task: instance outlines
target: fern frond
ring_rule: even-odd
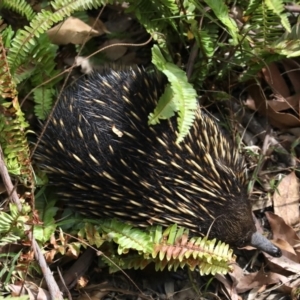
[[[169,270],[173,268],[176,270],[179,266],[182,267],[188,265],[191,270],[194,270],[196,266],[198,266],[201,274],[214,274],[219,273],[226,274],[230,268],[228,263],[234,260],[233,255],[233,251],[224,243],[219,241],[216,245],[216,240],[207,240],[207,238],[193,238],[188,241],[188,231],[183,228],[178,228],[176,224],[167,228],[160,236],[159,232],[155,232],[154,246],[154,250],[152,254],[157,269],[161,270],[167,266]]]
[[[277,15],[280,19],[283,26],[290,34],[291,31],[291,27],[288,18],[287,13],[283,13],[285,4],[283,0],[265,0],[266,6]]]
[[[35,114],[39,119],[44,120],[46,119],[48,115],[51,110],[53,102],[53,96],[55,95],[55,91],[53,88],[49,88],[42,86],[43,87],[36,88],[34,91],[34,96],[35,106],[34,108]]]
[[[196,35],[195,36],[196,39],[201,47],[202,50],[204,50],[204,57],[211,58],[215,53],[217,47],[218,33],[218,27],[214,24],[210,25],[212,26],[206,26],[200,30],[198,30]]]
[[[25,28],[18,31],[12,43],[8,58],[12,74],[14,74],[19,66],[23,65],[23,64],[27,65],[29,64],[27,60],[30,53],[34,57],[36,53],[32,50],[38,49],[37,44],[38,44],[37,39],[48,29],[52,26],[55,20],[60,21],[60,17],[48,11],[42,11],[34,17],[30,23],[30,27],[26,26]]]
[[[142,270],[146,267],[151,263],[153,262],[153,260],[148,258],[145,258],[137,253],[129,253],[126,255],[117,255],[105,256],[107,255],[108,251],[104,251],[106,255],[102,256],[101,257],[101,258],[106,265],[109,266],[109,272],[112,273],[119,271],[121,269],[131,269],[138,270],[138,269]],[[111,249],[108,250],[110,251]]]
[[[262,0],[250,0],[246,9],[244,13],[245,16],[253,15],[251,14],[257,10],[255,9],[258,9],[262,2],[260,1]]]
[[[137,251],[146,252],[152,252],[152,247],[150,237],[146,233],[141,230],[137,228],[133,228],[131,225],[125,224],[116,220],[106,220],[100,223],[100,227],[102,232],[107,233],[106,238],[113,241],[118,244],[118,254],[128,253],[128,249],[133,249]]]
[[[5,47],[2,40],[2,36],[0,36],[0,96],[3,98],[8,98],[13,99],[16,97],[17,93],[16,87],[11,76],[7,60],[6,54]]]
[[[252,79],[256,76],[257,72],[261,70],[262,67],[266,67],[270,63],[282,59],[282,55],[289,56],[297,52],[299,48],[298,42],[292,38],[288,32],[290,31],[290,24],[284,11],[283,1],[279,0],[272,1],[263,1],[251,0],[248,5],[245,11],[245,17],[248,23],[244,26],[243,33],[245,36],[242,47],[236,51],[234,59],[236,64],[247,68],[244,74],[240,78],[241,81]],[[278,26],[281,22],[283,26]]]
[[[28,21],[30,21],[33,17],[35,14],[35,13],[31,7],[30,4],[27,3],[26,0],[2,0],[2,3],[1,3],[4,8],[11,9],[11,10],[16,12],[23,16],[25,16]]]
[[[20,176],[20,180],[27,185],[32,183],[33,177],[29,159],[30,153],[26,135],[26,130],[29,126],[28,122],[26,121],[18,103],[16,87],[12,79],[6,58],[5,48],[0,37],[0,89],[1,97],[6,98],[10,98],[11,102],[2,100],[0,107],[1,111],[0,118],[0,143],[3,149],[5,161],[9,172],[12,174]]]
[[[252,13],[249,20],[249,24],[247,30],[248,30],[247,35],[247,39],[251,39],[250,41],[257,54],[273,47],[275,48],[278,37],[282,36],[284,32],[283,28],[277,25],[280,23],[280,17],[267,7],[264,0]]]
[[[29,25],[18,31],[12,43],[8,59],[10,66],[12,74],[14,74],[17,68],[26,62],[26,61],[30,53],[33,58],[36,54],[33,50],[39,48],[35,47],[38,44],[37,39],[49,29],[53,26],[52,25],[61,21],[66,17],[71,15],[74,11],[91,8],[96,8],[105,2],[100,0],[57,0],[50,3],[55,10],[54,12],[43,10],[34,16],[31,21]]]
[[[213,11],[215,15],[222,24],[224,24],[228,32],[233,40],[233,44],[237,46],[238,42],[241,38],[239,34],[239,30],[235,21],[231,18],[229,14],[228,7],[223,0],[204,0]],[[194,1],[195,5],[199,8],[200,12],[201,10],[203,11],[200,1]]]
[[[127,10],[128,13],[134,13],[136,17],[145,28],[151,34],[155,33],[166,32],[166,28],[169,27],[177,32],[178,30],[177,26],[175,22],[174,17],[179,16],[179,10],[178,6],[175,1],[171,0],[152,1],[146,0],[129,0],[130,5]]]
[[[230,269],[230,265],[235,259],[233,252],[228,245],[221,242],[216,243],[216,239],[211,241],[206,238],[193,238],[189,240],[189,234],[188,230],[175,224],[163,230],[162,226],[155,226],[149,227],[144,231],[117,220],[100,220],[99,230],[100,236],[96,231],[96,227],[91,225],[85,226],[86,235],[81,232],[80,236],[91,235],[88,239],[91,244],[95,244],[95,239],[100,246],[105,242],[113,242],[118,245],[117,254],[110,243],[100,249],[107,257],[102,257],[110,267],[112,272],[120,268],[124,269],[129,268],[143,268],[151,262],[154,262],[156,269],[161,270],[165,268],[172,269],[187,266],[193,271],[198,266],[201,274],[214,274],[219,273],[226,274]],[[92,238],[96,235],[96,239]]]
[[[0,247],[12,241],[15,242],[25,237],[25,233],[31,228],[27,224],[30,218],[28,214],[31,210],[29,205],[25,203],[22,204],[22,211],[20,212],[15,204],[10,203],[10,214],[2,211],[0,213]]]
[[[2,109],[3,113],[0,114],[0,142],[3,148],[5,158],[5,162],[10,174],[18,175],[20,180],[26,185],[30,185],[33,181],[33,177],[31,168],[30,163],[30,153],[28,143],[26,137],[26,128],[30,127],[25,119],[24,115],[20,108],[18,102],[16,98],[11,102],[2,103]]]
[[[56,13],[59,12],[65,16],[70,16],[73,12],[91,9],[95,9],[102,5],[111,4],[115,3],[114,2],[113,0],[74,0],[55,0],[51,2],[51,5],[56,12]]]
[[[164,98],[160,99],[158,107],[153,114],[150,115],[149,123],[154,124],[158,123],[159,118],[166,118],[171,114],[169,110],[175,108],[175,111],[178,111],[178,131],[179,131],[176,142],[179,143],[184,139],[192,125],[195,117],[195,112],[197,108],[197,96],[196,92],[190,83],[188,83],[187,78],[185,72],[175,65],[166,61],[162,54],[157,46],[153,46],[152,51],[152,61],[160,71],[162,71],[167,77],[170,83],[173,94],[168,93],[169,99],[165,98],[166,94],[164,94]],[[162,110],[157,110],[169,104],[170,105],[166,111],[169,113],[165,116],[161,116]],[[160,102],[167,100],[168,103],[161,104]],[[169,98],[172,96],[172,99]]]
[[[1,33],[2,43],[3,43],[5,48],[10,49],[12,40],[15,34],[15,33],[11,26],[8,26],[4,28],[1,30],[0,28]],[[3,21],[0,16],[0,25],[3,25],[2,22]]]
[[[263,68],[261,67],[265,67],[272,63],[272,62],[279,61],[283,57],[279,54],[275,53],[271,54],[268,52],[262,52],[259,57],[257,56],[253,56],[253,54],[252,53],[248,55],[244,55],[241,57],[241,61],[242,61],[241,65],[246,64],[251,65],[251,68],[248,68],[241,76],[239,81],[244,82],[248,80],[252,80],[256,77],[258,72]],[[247,59],[244,58],[247,57]]]

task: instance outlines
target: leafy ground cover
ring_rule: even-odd
[[[0,215],[0,290],[3,297],[21,296],[25,299],[44,298],[60,299],[62,290],[68,298],[89,299],[200,299],[269,299],[273,297],[299,298],[299,185],[298,181],[299,133],[299,15],[300,7],[297,2],[271,1],[171,1],[145,0],[120,2],[89,0],[73,1],[69,0],[41,1],[3,0],[0,7],[0,93],[0,144],[2,148],[0,170],[2,181],[0,187],[2,208]],[[42,133],[40,123],[51,117],[51,110],[60,93],[69,82],[108,63],[120,65],[140,64],[147,67],[152,63],[167,76],[173,93],[182,96],[174,105],[179,112],[179,141],[183,139],[193,121],[193,113],[184,113],[183,107],[194,107],[197,98],[205,110],[214,117],[240,147],[247,159],[249,178],[248,193],[261,231],[265,231],[282,250],[284,256],[277,258],[247,250],[235,249],[235,258],[226,246],[220,246],[216,252],[229,254],[225,265],[230,266],[229,271],[206,266],[216,258],[193,248],[194,261],[169,260],[168,255],[180,249],[187,249],[188,239],[185,231],[171,226],[167,230],[156,227],[151,234],[117,223],[102,224],[90,222],[64,208],[51,189],[45,188],[46,178],[34,162],[35,144]],[[154,244],[156,253],[150,265],[148,257],[153,254]],[[201,250],[212,247],[209,241]],[[127,252],[128,248],[135,251],[130,257]],[[159,116],[154,113],[152,120],[156,122]],[[198,246],[202,242],[188,241]],[[113,231],[113,243],[109,243]]]

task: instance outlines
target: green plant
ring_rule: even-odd
[[[216,101],[229,98],[231,87],[241,81],[255,78],[258,71],[269,63],[287,57],[299,56],[298,26],[289,13],[284,10],[285,2],[280,0],[266,1],[238,1],[208,0],[204,1],[140,0],[129,0],[128,12],[133,13],[154,39],[155,45],[152,49],[152,61],[167,77],[170,83],[157,108],[149,117],[149,123],[154,124],[161,118],[168,118],[178,111],[178,143],[182,141],[193,121],[193,112],[197,104],[196,97],[200,96]],[[34,109],[35,116],[41,120],[45,120],[51,110],[54,100],[57,95],[56,86],[63,78],[55,62],[58,46],[51,43],[47,35],[48,30],[71,15],[89,8],[96,8],[114,2],[102,0],[64,0],[44,1],[50,7],[37,12],[24,0],[2,0],[1,7],[18,13],[27,20],[28,25],[20,28],[13,28],[1,18],[0,61],[0,143],[4,151],[6,164],[10,173],[30,187],[34,181],[31,164],[28,141],[29,125],[19,104],[17,96],[19,91],[21,95],[33,93]],[[100,246],[108,243],[111,238],[118,244],[117,252],[111,242],[105,255],[112,261],[117,253],[116,263],[122,267],[141,267],[153,260],[158,269],[168,266],[175,268],[179,266],[187,265],[192,269],[196,266],[202,267],[202,273],[226,273],[232,252],[225,245],[200,239],[187,240],[187,233],[173,226],[164,231],[159,227],[153,228],[147,233],[110,219],[96,227],[88,223],[78,235],[94,245]],[[36,225],[34,231],[39,242],[44,243],[59,233],[60,239],[59,250],[62,254],[69,246],[78,254],[81,244],[66,239],[64,233],[55,222],[56,212],[55,202],[52,198],[44,208],[43,225]],[[16,242],[25,238],[24,231],[28,229],[26,222],[31,220],[28,211],[24,214],[17,214],[14,206],[10,206],[10,212],[0,212],[0,230],[2,243]],[[184,255],[174,255],[179,248],[186,251]],[[136,243],[136,235],[144,244]],[[171,252],[173,256],[168,256],[165,249]],[[238,9],[236,14],[231,12],[234,8]],[[258,181],[258,175],[254,172],[254,178]],[[65,223],[73,221],[66,217]]]

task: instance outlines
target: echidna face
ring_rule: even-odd
[[[248,243],[255,229],[249,203],[246,197],[245,187],[244,164],[235,145],[223,133],[212,119],[198,110],[194,124],[185,140],[179,145],[175,143],[177,125],[175,121],[163,121],[155,126],[147,126],[148,114],[153,111],[164,88],[155,75],[136,68],[130,68],[118,71],[108,70],[101,74],[95,73],[87,79],[80,80],[65,91],[60,99],[38,148],[36,157],[48,173],[51,184],[55,185],[61,198],[80,212],[99,218],[118,218],[142,226],[153,224],[169,225],[176,223],[186,227],[197,233],[208,234],[211,238],[215,237],[232,245],[241,246]]]
[[[233,246],[238,247],[244,247],[251,244],[251,239],[253,235],[256,231],[256,229],[252,215],[250,204],[246,201],[240,201],[239,206],[233,207],[228,210],[228,214],[224,217],[220,216],[216,221],[216,230],[214,233],[215,237]]]

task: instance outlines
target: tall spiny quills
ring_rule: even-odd
[[[52,116],[37,151],[36,157],[48,174],[50,183],[55,186],[59,196],[71,206],[80,212],[96,218],[118,218],[139,226],[146,226],[153,224],[169,225],[175,223],[188,228],[196,235],[209,233],[209,238],[216,238],[235,246],[254,245],[274,255],[280,255],[280,250],[256,232],[246,191],[246,179],[244,169],[244,161],[233,142],[227,138],[213,119],[198,109],[195,122],[184,142],[180,144],[176,143],[176,124],[174,120],[162,121],[157,126],[148,126],[148,114],[153,111],[164,89],[164,85],[155,72],[149,73],[135,67],[116,70],[107,70],[77,81],[64,91]]]

